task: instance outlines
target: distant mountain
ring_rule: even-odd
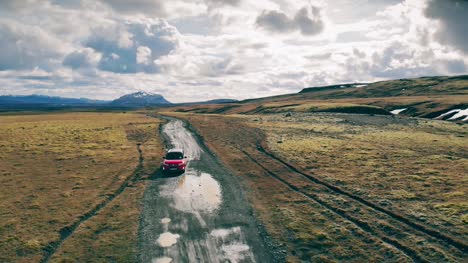
[[[156,106],[160,106],[164,105],[165,106],[172,105],[172,103],[168,101],[162,96],[158,94],[149,93],[145,92],[135,92],[137,93],[128,94],[121,97],[111,102],[110,105],[114,106],[127,107],[133,107]]]
[[[233,99],[215,99],[213,100],[204,101],[198,102],[194,102],[178,103],[178,105],[201,105],[216,104],[220,104],[235,103],[240,101]]]
[[[202,102],[199,102],[199,104],[219,104],[230,103],[234,103],[238,102],[238,100],[232,99],[215,99],[213,100],[206,101]]]
[[[125,95],[113,101],[92,100],[85,98],[67,98],[38,95],[16,96],[10,95],[0,96],[0,108],[3,110],[13,110],[53,108],[86,107],[106,107],[104,108],[112,107],[133,107],[156,106],[168,106],[172,104],[159,94],[154,94],[143,92],[136,92],[136,93]]]
[[[0,105],[6,106],[19,105],[19,106],[26,105],[37,105],[60,106],[74,106],[95,105],[99,105],[109,103],[106,101],[94,100],[83,98],[69,98],[55,97],[39,95],[33,95],[19,96],[7,95],[5,96],[0,96]]]

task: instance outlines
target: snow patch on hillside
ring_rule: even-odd
[[[455,114],[446,120],[459,120],[463,117],[462,121],[468,121],[468,108],[466,109],[457,109],[451,110],[445,113],[444,113],[434,119],[444,119],[444,117],[449,115],[451,114]]]
[[[396,115],[397,115],[406,110],[407,110],[407,108],[404,108],[400,109],[396,109],[389,112],[393,114]]]

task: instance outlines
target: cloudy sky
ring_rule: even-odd
[[[468,74],[468,30],[466,24],[468,13],[468,0],[452,0],[170,0],[0,0],[0,95],[41,94],[55,96],[112,99],[131,92],[142,91],[160,93],[172,102],[198,101],[219,98],[243,99],[296,92],[305,87],[332,84],[437,75]]]

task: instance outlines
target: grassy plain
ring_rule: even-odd
[[[288,251],[288,262],[334,262],[338,261],[363,262],[407,262],[416,261],[459,262],[465,255],[450,245],[421,232],[393,217],[375,210],[366,204],[315,183],[259,151],[257,147],[261,145],[302,172],[341,189],[419,225],[432,229],[462,242],[467,239],[467,226],[468,204],[466,200],[468,181],[467,131],[466,126],[448,122],[381,116],[324,113],[320,114],[293,113],[289,118],[282,114],[253,115],[211,115],[174,113],[179,117],[187,119],[208,145],[245,184],[258,217],[279,244],[284,244]]]
[[[346,115],[330,116],[315,116],[299,115],[291,118],[263,117],[262,127],[268,135],[268,145],[270,149],[302,170],[319,175],[323,179],[392,209],[400,211],[408,216],[466,240],[468,236],[467,220],[468,214],[468,202],[466,198],[468,186],[468,157],[467,153],[468,131],[466,127],[443,121],[409,120],[376,116],[367,118]]]
[[[136,144],[141,144],[142,154],[146,161],[140,171],[140,175],[149,174],[155,169],[151,163],[159,162],[161,147],[158,137],[159,120],[139,114],[127,113],[62,113],[58,114],[10,115],[0,116],[0,182],[3,188],[0,192],[0,262],[36,262],[42,259],[44,250],[51,242],[60,240],[60,231],[80,220],[82,216],[111,196],[133,175],[139,163],[139,154]],[[143,193],[144,182],[135,181],[106,206],[80,225],[75,233],[63,242],[51,259],[55,262],[86,261],[92,258],[101,261],[127,261],[133,257],[136,247],[136,233],[138,224],[139,200]]]

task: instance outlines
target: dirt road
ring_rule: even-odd
[[[185,174],[178,176],[160,176],[151,182],[145,193],[139,233],[139,261],[144,262],[240,262],[271,262],[280,261],[272,256],[266,247],[251,208],[244,196],[237,178],[228,172],[215,157],[210,154],[205,148],[184,125],[180,120],[171,119],[163,128],[162,132],[171,147],[182,148],[190,160]]]

